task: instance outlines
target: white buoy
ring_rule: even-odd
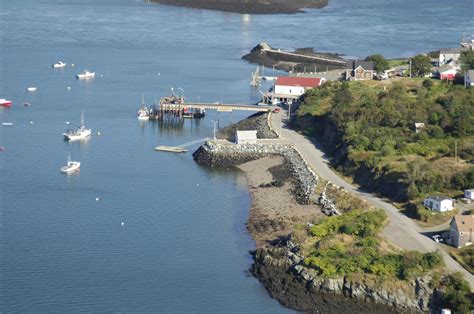
[[[121,226],[124,226],[124,222],[121,222]]]
[[[66,88],[69,90],[71,90],[71,87],[69,86]]]
[[[158,73],[158,76],[162,75],[160,74],[162,73]]]
[[[95,197],[97,198],[94,200],[99,201],[99,197]]]
[[[73,67],[76,65],[72,64],[70,65]]]
[[[99,132],[97,132],[97,135],[101,135],[101,133]]]
[[[103,77],[103,74],[99,75],[102,77]]]
[[[196,185],[199,186],[199,184]]]
[[[33,121],[28,122],[31,124],[33,124]]]

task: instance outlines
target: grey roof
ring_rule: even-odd
[[[461,53],[461,48],[442,48],[444,49],[440,49],[439,53],[442,54],[448,54]]]
[[[451,198],[442,196],[431,196],[426,199],[432,199],[438,201],[448,200],[452,200]]]
[[[474,189],[467,189],[464,191],[470,192],[474,192]],[[474,70],[470,70],[473,71],[474,73]]]
[[[360,66],[364,69],[367,70],[374,70],[374,62],[372,61],[354,60],[348,60],[346,64],[346,68],[349,69],[354,70]]]
[[[443,72],[456,68],[448,64],[444,64],[444,65],[439,67],[438,70],[439,73]]]
[[[474,77],[474,70],[468,70],[467,73],[469,76],[470,77]]]

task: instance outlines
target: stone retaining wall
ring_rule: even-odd
[[[197,151],[193,153],[193,158],[197,163],[213,167],[222,167],[226,168],[238,165],[267,156],[276,155],[282,156],[292,172],[292,178],[296,182],[295,196],[299,203],[304,204],[308,204],[314,192],[318,180],[318,176],[314,172],[307,163],[299,151],[293,145],[273,144],[244,144],[240,145],[208,141],[201,146]]]

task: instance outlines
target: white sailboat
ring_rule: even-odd
[[[138,119],[141,120],[149,120],[149,110],[145,107],[144,98],[144,94],[142,94],[142,103],[141,107],[138,112]]]
[[[87,129],[85,126],[84,121],[84,111],[83,109],[81,116],[81,123],[76,129],[68,130],[64,133],[63,134],[64,138],[69,141],[80,140],[78,139],[83,139],[91,135],[91,129]],[[66,122],[67,124],[71,124],[70,122]]]

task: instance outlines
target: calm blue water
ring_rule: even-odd
[[[76,311],[247,312],[289,312],[268,296],[258,281],[245,273],[252,261],[247,253],[254,245],[245,228],[250,199],[244,176],[233,171],[205,169],[194,164],[191,154],[175,155],[153,152],[153,146],[179,144],[212,135],[212,120],[219,118],[222,126],[244,117],[243,113],[225,114],[208,113],[205,119],[175,125],[137,122],[136,113],[143,92],[148,102],[169,92],[169,85],[182,88],[187,98],[204,101],[250,102],[258,99],[248,86],[250,73],[255,67],[240,60],[240,56],[262,40],[286,49],[306,46],[358,56],[379,52],[391,57],[408,55],[447,46],[456,46],[463,32],[474,33],[472,17],[473,5],[470,0],[458,0],[448,5],[435,0],[412,1],[334,0],[329,7],[303,15],[281,16],[250,16],[156,5],[130,0],[0,0],[0,97],[14,100],[13,108],[0,110],[0,122],[14,122],[12,127],[0,126],[0,143],[6,150],[0,153],[0,223],[0,310],[53,312]],[[94,135],[87,142],[67,143],[60,137],[66,126],[65,121],[78,122],[84,108],[87,125],[93,129]],[[67,177],[58,171],[69,155],[83,163],[79,174]],[[90,82],[77,81],[73,76],[85,69],[96,71],[98,76]],[[50,65],[60,59],[76,66],[54,71]],[[27,86],[38,86],[37,93],[26,93]],[[23,101],[31,102],[31,108],[22,107]]]

